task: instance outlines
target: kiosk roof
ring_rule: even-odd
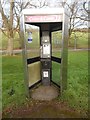
[[[67,9],[63,8],[38,8],[40,9],[36,8],[38,9],[23,9],[21,15],[24,16],[24,22],[27,24],[35,25],[41,27],[42,24],[44,24],[48,23],[50,27],[50,31],[52,31],[61,30],[62,28],[62,24],[64,20],[65,15],[69,17],[69,13]]]
[[[69,12],[63,8],[38,8],[40,9],[36,8],[38,9],[24,9],[22,10],[22,14],[27,15],[48,15],[61,14],[65,13],[66,14]]]

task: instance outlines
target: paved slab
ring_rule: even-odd
[[[31,97],[36,100],[51,100],[57,97],[58,97],[59,93],[59,90],[54,86],[53,85],[49,86],[42,86],[44,85],[40,86],[32,91],[31,93]]]

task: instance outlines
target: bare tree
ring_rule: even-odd
[[[70,4],[65,3],[65,4],[68,8],[70,12],[70,26],[69,31],[69,35],[70,37],[72,33],[74,29],[75,29],[83,25],[84,26],[85,26],[87,21],[89,21],[85,18],[87,18],[87,13],[86,15],[85,11],[83,7],[83,4],[85,0],[84,1],[80,0],[82,1],[76,0],[74,1]]]
[[[3,8],[0,0],[0,12],[2,16],[3,23],[3,27],[6,29],[1,29],[4,34],[8,37],[8,41],[7,54],[12,55],[13,53],[13,13],[14,3],[12,0],[10,3],[10,15],[8,16],[7,17],[4,11],[4,8]]]
[[[9,55],[13,55],[13,44],[15,33],[18,32],[20,38],[20,15],[20,14],[23,8],[24,9],[28,7],[31,8],[41,8],[45,6],[47,6],[47,1],[45,0],[36,0],[38,1],[34,0],[28,0],[28,2],[18,2],[18,0],[10,0],[10,2],[9,2],[6,0],[4,2],[3,0],[2,4],[0,0],[0,12],[2,17],[2,21],[3,27],[1,29],[4,34],[8,38],[7,53]],[[7,4],[8,6],[8,10],[9,14],[6,14],[5,8],[4,5]],[[20,39],[19,38],[20,45],[21,43]]]
[[[1,29],[4,34],[8,37],[8,41],[7,54],[12,55],[13,53],[13,40],[15,39],[13,39],[16,32],[17,30],[18,32],[20,37],[20,14],[23,8],[24,10],[26,7],[33,8],[33,7],[36,8],[49,7],[51,7],[51,2],[47,0],[30,0],[30,1],[28,0],[28,2],[19,2],[16,0],[12,0],[9,2],[6,0],[2,4],[0,0],[0,12],[2,16],[3,24],[3,28],[4,28],[6,29]],[[70,24],[69,35],[70,37],[72,33],[75,28],[79,26],[84,24],[86,19],[86,15],[84,10],[84,12],[82,12],[83,10],[84,9],[80,7],[84,5],[80,4],[83,3],[83,2],[80,3],[78,0],[73,2],[69,4],[65,2],[62,3],[62,0],[57,0],[57,1],[53,6],[53,8],[55,4],[55,7],[62,7],[62,6],[65,7],[67,6],[70,12]],[[4,9],[3,4],[6,4],[6,2],[9,3],[10,7],[7,8],[11,9],[9,11],[10,14],[9,15],[5,14],[5,10]],[[16,23],[16,25],[13,24]],[[58,3],[58,6],[57,5]]]
[[[30,5],[32,9],[33,7],[36,8],[41,8],[49,6],[48,5],[48,0],[32,0]]]
[[[72,33],[74,32],[75,39],[74,43],[76,44],[74,45],[76,49],[77,40],[77,37],[75,32],[74,31],[76,29],[82,27],[80,26],[84,27],[87,26],[88,21],[87,23],[88,20],[87,18],[88,18],[86,13],[83,7],[83,3],[87,0],[80,0],[82,1],[76,0],[72,0],[74,1],[69,4],[65,2],[63,3],[62,4],[63,7],[67,7],[70,12],[69,28],[69,37],[70,39]],[[70,46],[71,43],[69,38],[69,40],[68,42]]]
[[[20,29],[19,24],[20,20],[19,22],[20,18],[20,13],[22,9],[26,8],[29,4],[29,2],[25,3],[21,2],[23,3],[18,2],[14,0],[10,0],[10,2],[9,2],[7,0],[3,1],[2,4],[0,0],[0,11],[2,18],[2,25],[3,23],[2,28],[0,28],[4,35],[8,38],[7,53],[7,54],[11,56],[12,54],[13,56],[13,47],[14,37],[17,30],[17,28],[19,32]],[[9,14],[6,14],[5,7],[6,4],[8,6],[8,10]],[[14,25],[15,23],[16,21],[16,25]]]

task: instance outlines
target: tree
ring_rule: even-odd
[[[12,0],[10,3],[10,15],[7,17],[5,14],[4,10],[2,6],[1,1],[0,2],[0,12],[2,16],[3,23],[3,27],[5,27],[5,29],[1,29],[4,34],[8,37],[8,41],[7,54],[12,55],[13,53],[13,13],[14,3]]]
[[[17,28],[19,32],[20,30],[19,24],[20,20],[20,13],[22,9],[26,8],[29,4],[29,2],[23,3],[24,2],[20,3],[22,2],[17,2],[17,0],[10,0],[10,2],[9,2],[6,0],[2,2],[0,0],[0,11],[2,18],[2,28],[0,28],[3,33],[8,39],[7,51],[7,55],[11,55],[9,56],[13,55],[13,47],[14,37],[17,30]],[[8,6],[8,12],[6,12],[5,7],[5,5]],[[16,22],[16,26],[15,24]],[[7,14],[8,13],[10,14]]]
[[[8,38],[7,53],[9,55],[13,55],[13,45],[14,37],[17,30],[18,33],[20,38],[20,14],[23,8],[24,9],[28,7],[31,8],[33,7],[36,8],[41,8],[45,6],[47,6],[47,4],[46,0],[38,0],[37,3],[39,4],[35,4],[36,2],[36,0],[28,0],[28,2],[18,2],[18,0],[10,0],[10,2],[9,2],[6,0],[3,1],[2,3],[0,0],[0,11],[2,18],[3,23],[2,21],[3,26],[2,24],[3,27],[1,29],[4,34]],[[6,14],[5,7],[5,5],[7,5],[9,10],[8,9],[9,14]],[[19,39],[20,45],[21,43]]]
[[[10,0],[10,2],[9,2],[6,0],[2,2],[0,0],[0,11],[2,18],[2,28],[0,28],[3,33],[8,39],[7,51],[7,55],[11,55],[9,56],[13,55],[13,47],[14,37],[17,30],[17,28],[19,32],[20,30],[19,24],[20,20],[20,13],[22,9],[26,8],[29,4],[31,2],[28,2],[24,3],[26,2],[22,3],[24,2],[20,3],[22,2],[17,2],[17,0]],[[8,12],[6,12],[5,7],[5,5],[8,6]],[[15,24],[16,22],[16,26]],[[8,13],[10,14],[7,14]]]
[[[20,14],[23,8],[24,9],[28,7],[31,8],[35,7],[34,8],[50,7],[67,7],[69,9],[70,13],[70,24],[69,35],[70,37],[74,29],[81,25],[85,24],[86,18],[85,10],[80,6],[83,6],[83,1],[73,0],[73,2],[69,3],[65,1],[66,2],[62,2],[62,0],[53,1],[53,6],[52,6],[52,2],[51,2],[47,0],[28,0],[28,2],[18,2],[18,0],[10,0],[10,2],[7,1],[9,0],[4,0],[4,1],[2,4],[0,0],[0,12],[2,16],[3,23],[3,27],[1,27],[5,29],[1,29],[4,34],[8,37],[8,41],[7,54],[12,55],[13,53],[13,40],[15,39],[13,39],[16,32],[18,29],[18,33],[20,37]],[[9,5],[8,9],[10,9],[9,12],[9,14],[6,14],[5,9],[4,11],[5,8],[3,4],[9,4],[8,7]]]
[[[88,20],[86,19],[87,17],[87,15],[83,7],[83,5],[84,1],[87,1],[85,0],[80,0],[82,1],[76,0],[72,0],[74,1],[69,4],[65,3],[65,6],[63,7],[67,6],[70,12],[70,26],[69,31],[69,35],[70,37],[72,33],[74,29],[75,29],[82,26],[82,24],[85,28],[85,24],[86,25]]]
[[[77,0],[73,0],[72,2],[68,4],[67,2],[62,3],[63,8],[64,7],[68,7],[67,8],[70,12],[69,28],[69,42],[68,40],[69,46],[71,44],[70,39],[72,33],[74,32],[75,39],[74,43],[76,44],[74,45],[76,49],[77,40],[76,38],[77,38],[76,34],[74,30],[78,28],[81,28],[81,26],[84,27],[86,26],[87,27],[88,20],[87,17],[88,19],[86,12],[83,7],[84,2],[88,0],[80,0],[82,1]]]

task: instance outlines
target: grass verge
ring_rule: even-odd
[[[63,93],[62,97],[60,97],[60,100],[63,100],[68,102],[70,106],[74,107],[74,108],[86,110],[88,109],[88,52],[86,51],[81,51],[77,52],[78,51],[74,52],[69,52],[68,57],[68,86],[67,90]],[[2,59],[2,94],[2,101],[3,109],[4,109],[10,106],[13,106],[14,104],[19,106],[24,104],[26,101],[25,93],[24,80],[23,70],[22,57],[21,55],[17,55],[15,56],[10,56],[12,57],[7,56],[3,56]],[[53,75],[54,78],[57,78],[58,81],[59,76],[58,72],[54,72]],[[58,65],[54,65],[53,69],[55,69],[54,71],[58,70],[59,69]],[[12,89],[12,86],[14,90],[14,94],[12,96],[10,93]]]

